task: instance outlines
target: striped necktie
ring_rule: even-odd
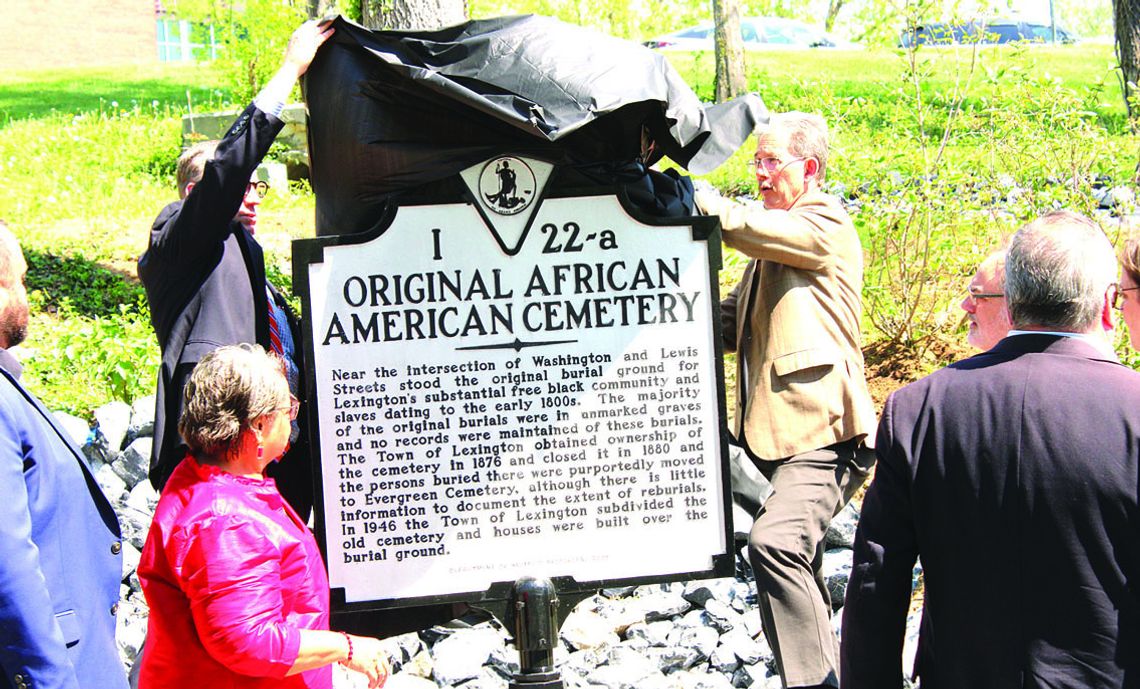
[[[267,304],[268,308],[268,319],[270,343],[273,352],[279,356],[283,356],[284,352],[280,336],[279,325],[277,321],[274,297],[267,284],[266,291],[268,300]]]

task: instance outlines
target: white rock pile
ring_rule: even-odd
[[[137,577],[136,570],[157,502],[158,496],[146,478],[151,452],[154,418],[154,397],[136,400],[134,405],[117,402],[108,403],[95,411],[95,425],[91,428],[86,421],[63,413],[56,413],[56,418],[81,448],[98,483],[116,511],[122,532],[123,575],[117,619],[116,635],[121,659],[128,668],[133,664],[145,636],[148,609]]]
[[[555,660],[567,689],[765,689],[781,687],[770,647],[761,629],[752,574],[743,557],[738,557],[735,577],[603,590],[578,604],[562,625]],[[158,498],[146,477],[152,445],[154,397],[147,397],[131,405],[114,401],[95,411],[96,425],[63,413],[56,416],[80,446],[98,482],[118,514],[123,536],[123,575],[116,633],[120,655],[128,670],[134,663],[145,636],[148,609],[135,572]],[[518,667],[518,656],[509,635],[497,621],[490,619],[429,629],[386,639],[394,665],[389,689],[505,689]],[[856,509],[850,505],[835,518],[827,534],[823,573],[836,610],[832,623],[837,633],[852,560],[851,548],[858,518]],[[919,615],[915,612],[908,621],[907,667],[916,646]],[[341,669],[336,672],[337,687],[362,686],[358,678]]]

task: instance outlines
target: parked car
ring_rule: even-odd
[[[832,48],[857,48],[858,46],[838,39],[806,23],[790,19],[771,17],[742,17],[741,30],[745,50]],[[714,22],[707,21],[694,26],[655,38],[642,43],[650,48],[675,51],[714,51]]]
[[[985,45],[1003,44],[1012,42],[1045,43],[1052,43],[1052,27],[1046,24],[1012,19],[993,19],[959,22],[931,22],[917,26],[912,30],[905,30],[899,34],[899,47],[909,47],[913,45],[946,45],[975,43]],[[1057,42],[1067,44],[1075,43],[1078,37],[1058,25],[1057,30]]]

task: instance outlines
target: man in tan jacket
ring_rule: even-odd
[[[820,191],[828,154],[827,128],[821,117],[794,112],[774,115],[768,128],[760,134],[753,164],[765,208],[750,208],[706,192],[697,193],[697,203],[704,212],[720,216],[724,243],[752,257],[740,283],[721,304],[726,350],[738,352],[736,438],[774,488],[749,533],[749,558],[756,576],[762,623],[786,687],[838,687],[838,644],[830,625],[831,602],[821,575],[823,539],[830,520],[862,484],[875,457],[865,445],[874,436],[875,414],[865,382],[860,333],[863,262],[861,244],[849,217],[836,198]]]

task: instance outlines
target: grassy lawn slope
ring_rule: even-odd
[[[884,376],[892,386],[962,354],[960,294],[979,260],[1021,222],[1058,205],[1093,213],[1096,186],[1132,185],[1139,143],[1127,128],[1110,45],[1076,46],[922,49],[913,54],[884,50],[749,53],[749,83],[773,110],[799,109],[824,114],[835,131],[828,183],[851,201],[866,252],[865,335],[874,352],[884,352]],[[129,401],[152,393],[158,356],[134,266],[157,210],[176,198],[173,179],[183,114],[236,107],[218,72],[209,66],[153,67],[0,73],[0,215],[21,239],[31,264],[30,285],[34,290],[32,332],[21,352],[29,384],[49,405],[82,415],[111,398]],[[302,184],[289,193],[275,189],[264,205],[258,235],[283,282],[288,282],[289,239],[313,235],[313,197]],[[745,168],[752,151],[745,149],[707,178],[727,194],[753,195],[756,183]],[[674,54],[669,57],[702,98],[712,94],[712,55]],[[1120,220],[1134,209],[1127,203],[1098,216],[1114,240],[1128,229]],[[743,268],[743,258],[728,252],[722,284],[732,285]]]

